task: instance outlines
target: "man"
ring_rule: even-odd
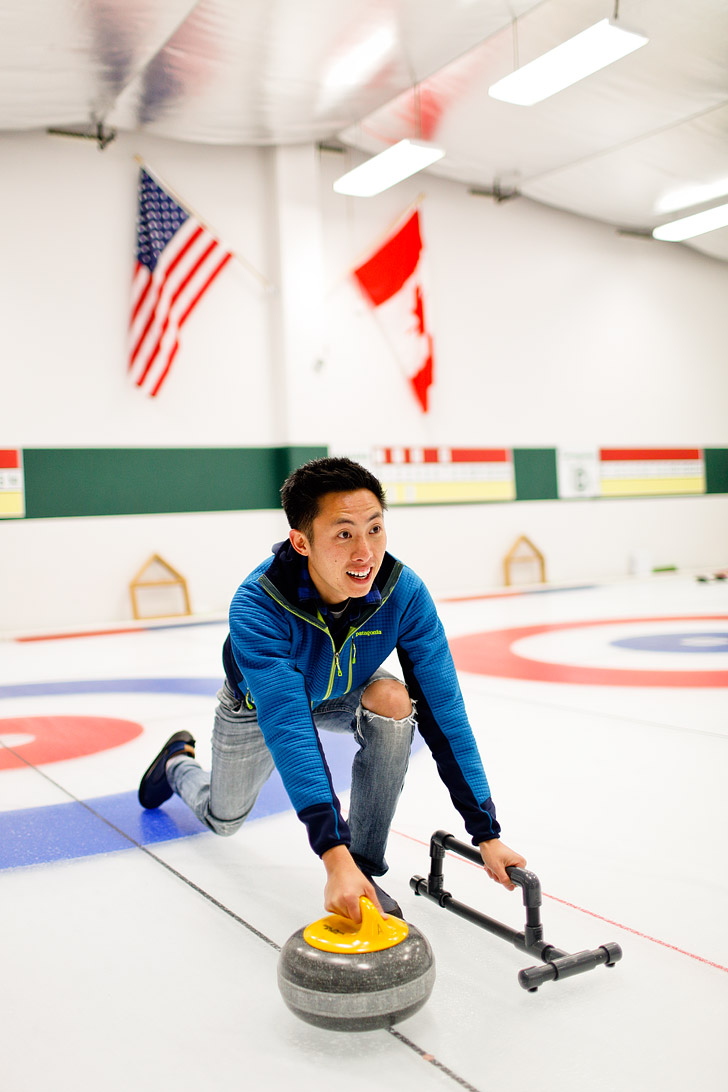
[[[212,771],[208,775],[194,759],[194,738],[185,730],[172,735],[143,776],[139,790],[140,804],[153,809],[176,792],[211,830],[222,835],[235,833],[247,816],[275,764],[292,803],[328,875],[323,899],[326,909],[360,921],[359,896],[366,895],[386,913],[402,914],[398,904],[374,881],[388,870],[384,854],[394,811],[403,786],[415,725],[419,728],[490,877],[512,890],[506,866],[525,866],[525,859],[502,843],[490,791],[468,721],[444,631],[427,588],[413,571],[387,553],[383,514],[386,505],[381,482],[362,466],[346,458],[322,458],[308,463],[291,474],[280,491],[290,529],[289,538],[245,579],[230,604],[230,632],[223,649],[225,681],[219,693],[212,740]],[[318,735],[318,728],[353,731],[360,748],[353,760],[349,822],[344,822]],[[396,648],[405,683],[380,666]]]

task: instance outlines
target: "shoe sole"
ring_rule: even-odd
[[[172,796],[173,792],[166,778],[166,764],[170,756],[169,749],[172,744],[180,742],[190,744],[194,749],[195,741],[189,732],[183,730],[170,737],[143,775],[139,786],[138,795],[139,803],[146,809],[151,810],[159,806]]]

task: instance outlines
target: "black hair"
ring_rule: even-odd
[[[377,498],[384,511],[387,506],[383,486],[377,477],[362,465],[346,457],[324,457],[309,461],[289,475],[280,490],[282,504],[290,527],[300,531],[311,540],[313,523],[318,513],[318,503],[321,496],[334,492],[350,492],[362,489],[368,490]]]

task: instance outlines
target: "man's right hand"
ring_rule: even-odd
[[[327,911],[339,914],[357,923],[361,922],[361,914],[359,899],[363,895],[371,900],[384,918],[388,917],[382,910],[372,885],[356,865],[347,847],[340,844],[325,852],[321,857],[328,875],[324,893],[324,904]]]

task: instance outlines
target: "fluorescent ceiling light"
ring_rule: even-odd
[[[662,196],[655,206],[655,213],[660,214],[666,214],[708,202],[728,195],[728,178],[724,178],[712,183],[697,184],[673,191]]]
[[[677,242],[728,226],[728,204],[724,204],[702,212],[690,215],[655,228],[652,233],[654,238],[663,241],[670,241]]]
[[[533,61],[521,67],[489,88],[489,96],[518,105],[532,105],[549,97],[634,51],[647,43],[648,39],[641,35],[624,29],[609,19],[604,19]]]
[[[373,196],[414,174],[442,158],[445,154],[443,150],[425,141],[405,139],[342,176],[334,183],[333,188],[337,193],[355,196]]]

